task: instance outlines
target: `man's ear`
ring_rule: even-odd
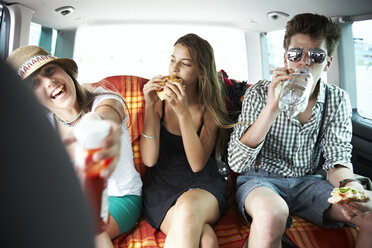
[[[323,71],[325,72],[329,70],[327,69],[329,69],[331,65],[333,60],[333,56],[327,58],[327,63],[324,68]]]

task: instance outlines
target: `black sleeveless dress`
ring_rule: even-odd
[[[147,169],[143,179],[143,195],[144,217],[151,226],[158,229],[168,210],[173,206],[180,195],[191,189],[202,189],[207,191],[214,195],[217,199],[221,216],[226,213],[228,206],[226,192],[226,183],[223,178],[218,172],[217,163],[213,157],[210,157],[205,166],[201,171],[195,173],[191,169],[186,157],[181,136],[175,135],[169,132],[162,121],[160,133],[160,142],[159,157],[156,165]],[[203,125],[202,122],[197,133],[199,136]]]

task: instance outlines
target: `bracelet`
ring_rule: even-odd
[[[141,133],[142,136],[149,139],[157,139],[157,137],[155,136],[150,136],[143,133]]]
[[[347,183],[352,182],[357,182],[361,184],[362,183],[358,180],[354,178],[347,178],[349,179],[344,179],[339,182],[339,188],[344,187]]]

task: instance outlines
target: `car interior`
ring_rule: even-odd
[[[355,174],[372,180],[372,86],[371,82],[372,74],[372,0],[302,0],[298,1],[286,0],[279,1],[273,0],[191,0],[187,1],[171,0],[110,0],[106,1],[92,0],[73,1],[69,0],[48,1],[42,0],[0,0],[0,60],[5,61],[11,52],[19,47],[29,45],[38,45],[56,57],[74,59],[79,67],[78,82],[113,87],[125,99],[131,116],[129,126],[136,170],[143,176],[146,169],[141,159],[139,144],[144,118],[144,110],[143,85],[156,75],[166,75],[170,56],[174,43],[178,37],[188,33],[195,33],[209,41],[214,49],[217,69],[221,79],[236,84],[242,98],[247,87],[262,79],[271,80],[274,68],[283,66],[283,37],[287,22],[295,15],[301,13],[314,13],[325,15],[341,27],[341,38],[330,69],[322,77],[327,84],[335,84],[348,93],[352,108],[352,162]],[[292,227],[287,229],[283,238],[283,247],[338,247],[345,248],[354,247],[359,228],[348,226],[337,229],[326,229],[315,225],[306,220],[294,216]],[[219,240],[219,247],[240,248],[251,228],[242,218],[233,203],[226,215],[213,226]],[[159,230],[155,230],[141,217],[136,226],[130,231],[113,240],[114,247],[164,247],[165,235]],[[231,171],[225,176],[231,180],[230,191],[233,195],[235,174]],[[3,93],[0,98],[7,97]],[[35,221],[29,219],[23,221]]]

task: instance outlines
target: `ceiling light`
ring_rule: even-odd
[[[352,21],[350,17],[348,16],[340,16],[342,17],[338,17],[340,18],[338,19],[340,23],[351,23]]]
[[[55,11],[63,16],[65,16],[69,15],[74,12],[74,8],[71,6],[65,6],[55,9]]]
[[[268,13],[267,14],[268,18],[272,20],[276,20],[280,17],[287,17],[290,15],[284,12],[278,11],[273,11]]]

